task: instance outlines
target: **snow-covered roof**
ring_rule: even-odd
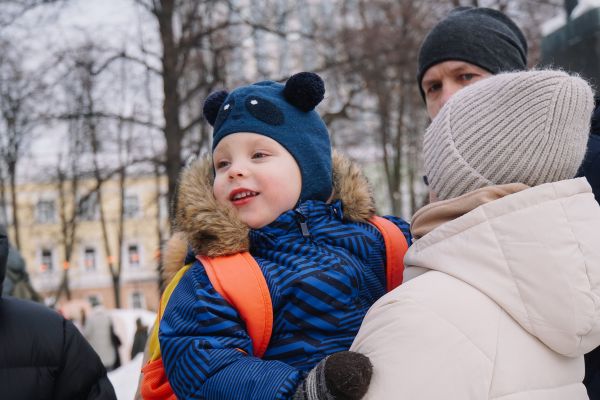
[[[565,26],[567,22],[566,16],[566,12],[562,8],[558,15],[545,22],[541,26],[541,31],[543,36],[547,36]],[[571,19],[574,19],[595,8],[600,8],[600,0],[579,0],[578,4],[573,10],[571,14]]]

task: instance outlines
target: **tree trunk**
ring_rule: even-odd
[[[16,187],[16,163],[12,162],[8,165],[10,186],[11,195],[11,199],[13,219],[14,236],[13,241],[14,246],[20,251],[21,250],[20,241],[20,226],[18,212],[17,194]]]
[[[402,187],[403,177],[403,152],[405,152],[405,145],[406,141],[404,140],[405,132],[404,118],[405,108],[405,101],[404,90],[406,90],[405,86],[401,85],[399,89],[398,101],[399,103],[396,110],[396,131],[394,147],[395,152],[394,157],[394,173],[393,178],[394,196],[392,200],[394,205],[394,215],[402,215],[403,207]]]
[[[180,126],[180,102],[178,89],[179,85],[178,64],[178,50],[175,41],[173,22],[174,0],[161,0],[161,9],[156,11],[159,25],[161,42],[163,49],[162,65],[164,98],[163,111],[165,122],[164,132],[166,143],[166,157],[165,164],[168,181],[168,194],[172,205],[176,196],[178,175],[182,164],[181,153],[182,132]],[[170,219],[173,219],[175,210],[173,205],[170,209]]]
[[[156,195],[156,200],[157,210],[156,214],[157,238],[157,242],[158,254],[157,261],[158,283],[159,291],[162,293],[166,285],[162,274],[163,268],[163,248],[162,248],[164,239],[161,225],[163,217],[161,213],[161,208],[160,206],[162,202],[161,189],[160,179],[161,177],[160,171],[160,167],[155,164],[155,173]]]

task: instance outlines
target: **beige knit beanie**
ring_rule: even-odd
[[[573,178],[584,157],[589,133],[589,123],[594,104],[592,90],[584,80],[561,71],[540,70],[534,71],[499,74],[471,85],[453,95],[427,129],[424,140],[424,153],[425,169],[431,189],[440,200],[452,198],[485,186],[510,183],[523,183],[531,186]]]

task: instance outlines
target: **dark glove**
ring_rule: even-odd
[[[306,378],[299,386],[292,400],[359,400],[366,394],[372,375],[372,367],[369,358],[359,353],[348,351],[343,351],[327,357],[317,364],[309,373]]]

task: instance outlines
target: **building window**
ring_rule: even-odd
[[[128,259],[129,267],[134,268],[138,268],[140,265],[140,258],[139,247],[137,244],[133,244],[128,246]]]
[[[8,225],[12,224],[12,209],[9,205],[2,201],[0,201],[0,224],[4,225]]]
[[[39,200],[36,206],[36,216],[37,222],[42,223],[50,223],[54,222],[55,218],[55,204],[53,200]]]
[[[124,198],[123,211],[124,217],[129,219],[138,217],[140,209],[139,204],[139,199],[137,195],[126,195]]]
[[[79,207],[79,214],[80,218],[87,221],[91,221],[97,219],[98,213],[98,198],[97,193],[92,193],[82,201],[80,201]]]
[[[101,298],[99,295],[95,294],[90,294],[92,295],[88,295],[87,299],[91,306],[94,307],[102,304]]]
[[[41,257],[40,268],[41,272],[43,272],[50,273],[54,271],[53,253],[51,249],[45,248],[44,247],[41,251]]]
[[[95,271],[96,269],[96,252],[95,248],[90,247],[86,247],[84,250],[84,269],[87,271]]]
[[[138,309],[145,308],[145,304],[144,297],[143,293],[136,291],[132,293],[131,294],[131,308]]]

